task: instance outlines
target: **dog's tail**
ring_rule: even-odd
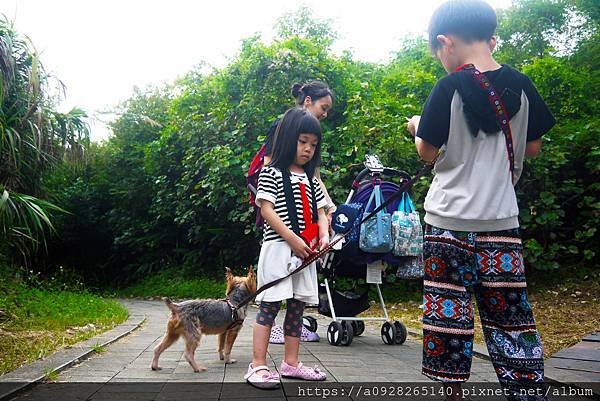
[[[172,302],[172,300],[167,297],[163,298],[163,299],[166,305],[171,311],[172,313],[176,314],[180,311],[179,307],[176,303]]]

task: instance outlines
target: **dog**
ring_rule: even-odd
[[[246,277],[233,276],[231,270],[227,267],[225,275],[227,286],[225,300],[191,300],[175,303],[166,297],[165,302],[171,313],[167,326],[166,334],[161,342],[154,350],[154,355],[151,365],[151,370],[159,370],[158,361],[161,354],[182,335],[185,341],[185,347],[184,356],[195,372],[205,371],[207,368],[196,363],[194,356],[197,347],[203,334],[218,334],[218,344],[217,351],[221,360],[228,364],[237,362],[230,357],[233,345],[241,328],[246,315],[247,304],[239,309],[233,309],[241,300],[250,295],[256,294],[256,279],[254,271],[251,266]]]

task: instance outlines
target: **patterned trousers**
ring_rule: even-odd
[[[509,400],[546,400],[544,396],[528,396],[522,395],[526,389],[544,390],[543,350],[540,337],[536,329],[533,314],[527,298],[521,239],[518,229],[493,232],[461,232],[442,229],[427,225],[425,232],[424,254],[425,270],[424,276],[423,355],[422,373],[433,379],[448,382],[464,382],[470,377],[474,330],[474,320],[471,293],[475,295],[488,351],[501,386],[510,394]]]

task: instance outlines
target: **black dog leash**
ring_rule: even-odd
[[[317,252],[308,256],[298,268],[289,274],[287,275],[272,281],[260,287],[254,294],[250,294],[234,307],[237,309],[247,304],[262,292],[276,285],[291,276],[299,272],[321,257],[328,253],[337,243],[343,239],[352,231],[353,227],[350,227],[349,229],[325,247]],[[380,211],[386,207],[410,188],[418,179],[427,174],[432,170],[438,156],[431,162],[423,167],[414,177],[404,183],[397,192],[391,196],[360,221],[359,226],[369,219],[375,216]]]

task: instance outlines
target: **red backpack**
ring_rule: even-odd
[[[247,188],[249,192],[249,202],[254,208],[254,210],[256,215],[255,224],[262,229],[264,221],[260,212],[260,208],[256,204],[256,197],[258,186],[258,181],[260,173],[264,165],[264,157],[266,153],[266,144],[268,140],[273,141],[278,124],[280,120],[278,117],[272,124],[267,135],[267,139],[256,154],[250,164],[246,178]]]
[[[251,205],[256,206],[256,202],[255,204],[259,176],[261,171],[264,166],[264,158],[266,150],[266,145],[263,144],[257,153],[254,157],[249,167],[246,180],[247,182],[247,187],[249,191],[249,201]]]

